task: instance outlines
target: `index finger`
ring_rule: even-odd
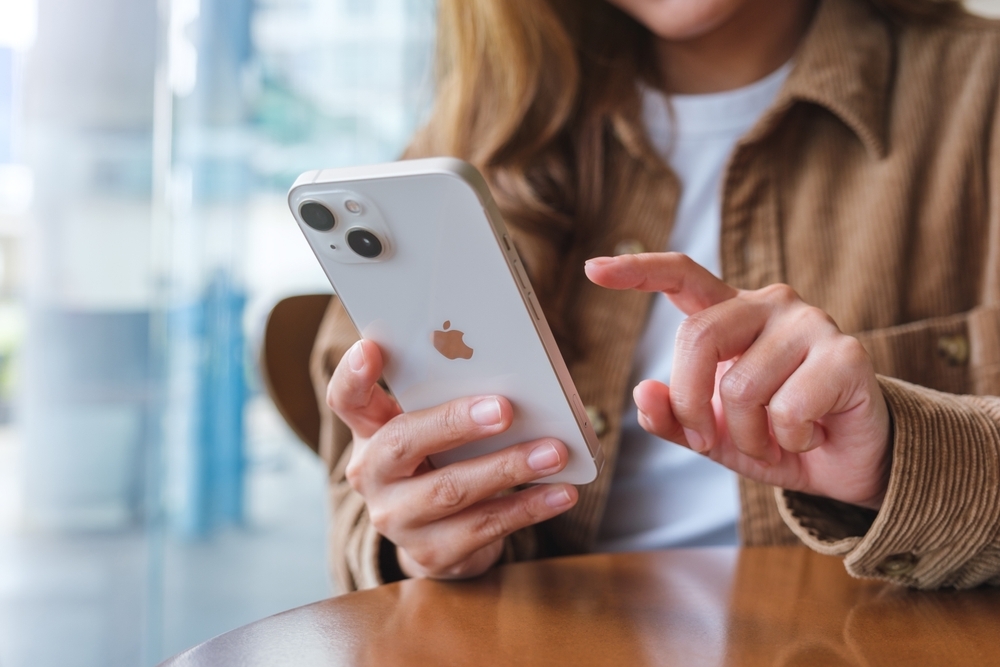
[[[351,430],[356,437],[368,438],[392,418],[401,413],[399,406],[377,383],[382,371],[382,357],[378,346],[372,341],[360,340],[351,347],[338,363],[327,389],[327,404]]]
[[[722,281],[686,255],[674,252],[660,253],[646,253],[596,258],[586,261],[585,272],[592,282],[607,288],[623,290],[628,289],[663,292],[685,314],[690,315],[737,296],[739,291]]]

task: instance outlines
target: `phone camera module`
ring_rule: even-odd
[[[312,228],[318,231],[323,232],[332,230],[336,224],[336,220],[332,212],[326,207],[321,204],[314,202],[307,202],[302,205],[299,210],[301,216],[304,222]]]
[[[347,240],[348,244],[355,253],[366,259],[374,259],[383,253],[383,244],[371,231],[364,229],[353,229],[347,235]]]

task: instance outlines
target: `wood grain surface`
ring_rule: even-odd
[[[405,581],[320,602],[271,617],[215,638],[164,663],[172,667],[239,665],[243,667],[391,665],[716,665],[755,666],[1000,665],[1000,590],[920,592],[847,576],[839,559],[822,556],[798,546],[739,549],[695,549],[635,554],[579,556],[500,567],[481,579],[464,582]]]

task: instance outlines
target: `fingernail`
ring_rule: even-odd
[[[648,425],[652,425],[649,416],[641,410],[638,410],[638,414],[637,418],[639,423],[642,428],[646,429]]]
[[[558,452],[552,444],[546,444],[535,449],[531,452],[527,460],[528,465],[532,470],[540,472],[556,467],[560,461],[560,457]]]
[[[565,488],[559,488],[559,489],[551,491],[545,495],[545,502],[550,508],[557,509],[563,508],[569,506],[572,502],[571,498],[568,492]]]
[[[500,405],[496,398],[488,398],[475,403],[470,410],[470,415],[477,424],[484,426],[489,426],[499,424],[502,418]]]
[[[688,428],[684,428],[683,430],[689,446],[692,450],[698,453],[702,453],[705,448],[705,442],[698,432]]]
[[[615,261],[615,259],[611,257],[597,257],[589,259],[585,262],[585,266],[592,266],[599,267],[611,263]]]
[[[358,341],[351,348],[348,353],[348,362],[352,371],[357,372],[363,368],[365,364],[365,357],[362,342]]]

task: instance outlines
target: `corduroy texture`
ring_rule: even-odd
[[[888,378],[880,378],[880,384],[894,417],[894,458],[889,487],[881,510],[861,533],[843,529],[845,517],[816,507],[830,502],[791,492],[778,493],[779,506],[784,517],[807,545],[826,554],[845,555],[847,570],[855,576],[887,579],[922,588],[954,587],[966,588],[986,583],[1000,584],[1000,564],[997,560],[997,530],[1000,525],[1000,412],[996,401],[941,393]],[[907,563],[906,572],[886,572],[884,565],[890,558]]]
[[[817,550],[844,555],[849,572],[919,587],[964,586],[1000,582],[1000,299],[1000,27],[994,22],[964,16],[946,25],[893,25],[863,0],[822,0],[784,88],[770,111],[737,146],[724,179],[721,255],[724,280],[745,290],[785,281],[862,341],[872,358],[893,417],[894,459],[887,498],[879,514],[741,480],[741,538],[745,544],[775,544],[799,538]],[[607,291],[586,282],[581,265],[574,276],[580,287],[574,305],[583,353],[569,365],[583,401],[604,413],[609,428],[601,440],[608,461],[599,480],[582,488],[579,504],[567,514],[508,539],[506,560],[587,551],[595,539],[613,473],[634,348],[644,328],[650,301],[647,295]],[[343,479],[351,435],[324,405],[325,388],[336,362],[357,336],[335,299],[319,333],[311,369],[323,415],[321,452],[330,466],[333,509],[331,557],[335,579],[342,591],[371,586],[383,580],[378,568],[379,536],[371,529],[362,501]],[[649,250],[666,248],[678,195],[678,182],[652,151],[609,132],[606,231],[587,248],[591,256],[612,254],[621,241],[636,241]],[[514,233],[515,241],[531,256],[530,239]]]

